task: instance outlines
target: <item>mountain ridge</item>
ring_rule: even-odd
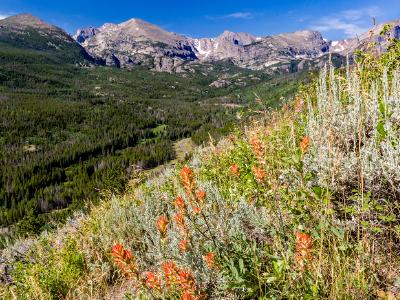
[[[79,43],[65,31],[57,26],[51,25],[32,15],[24,13],[13,16],[0,20],[0,45],[8,47],[33,51],[37,51],[45,53],[58,61],[66,61],[72,63],[86,64],[87,62],[94,63],[101,63],[100,60],[94,60]]]
[[[168,32],[160,27],[139,19],[131,19],[119,24],[106,24],[98,28],[79,29],[74,37],[77,41],[81,41],[82,46],[95,56],[105,59],[109,65],[118,65],[122,67],[129,67],[135,64],[151,63],[153,59],[155,69],[163,71],[182,71],[185,67],[185,63],[194,61],[209,62],[230,59],[235,65],[251,69],[263,69],[290,63],[293,60],[313,60],[329,53],[336,53],[345,56],[362,47],[369,39],[368,32],[356,38],[339,41],[327,41],[320,32],[312,30],[302,30],[274,35],[260,37],[244,32],[234,32],[226,30],[218,36],[211,38],[193,38]],[[400,20],[393,21],[395,36],[400,32]],[[384,25],[378,25],[373,28],[374,39],[379,39],[379,29]],[[150,43],[163,43],[168,46],[163,46]],[[114,34],[117,32],[123,32],[123,34]],[[138,36],[137,32],[143,33]],[[130,28],[126,29],[128,23]],[[133,25],[136,29],[132,30]]]
[[[329,53],[344,56],[350,55],[358,49],[365,50],[371,42],[378,42],[382,51],[386,49],[380,33],[384,24],[375,25],[371,30],[357,37],[339,41],[326,40],[320,32],[312,30],[303,30],[260,37],[244,32],[234,32],[226,30],[216,37],[193,38],[168,31],[158,26],[137,18],[130,19],[118,24],[106,23],[99,27],[89,27],[78,30],[73,37],[57,26],[51,25],[30,14],[20,14],[0,20],[0,42],[13,45],[53,52],[57,54],[57,50],[62,50],[75,52],[74,57],[80,57],[93,63],[124,68],[131,68],[138,65],[142,65],[154,70],[181,73],[194,72],[192,63],[211,63],[228,60],[239,67],[255,70],[279,70],[285,72],[292,69],[293,62],[301,67],[319,59]],[[391,37],[400,38],[400,20],[395,20],[388,23],[392,25]]]

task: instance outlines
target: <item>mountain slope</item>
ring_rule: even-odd
[[[77,63],[82,63],[93,60],[86,50],[64,31],[57,27],[50,25],[31,15],[27,14],[21,14],[0,20],[0,50],[14,48],[31,51],[48,55],[60,62]]]

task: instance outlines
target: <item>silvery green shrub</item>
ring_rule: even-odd
[[[366,193],[371,192],[374,197],[382,197],[388,199],[394,199],[400,195],[400,150],[399,146],[400,132],[400,70],[395,70],[391,75],[384,71],[382,76],[376,81],[371,83],[370,87],[366,89],[361,86],[361,79],[356,69],[347,69],[346,78],[341,78],[330,64],[321,71],[317,86],[316,101],[315,105],[309,104],[306,128],[306,133],[311,139],[310,151],[303,158],[306,172],[310,172],[314,175],[312,184],[316,184],[330,189],[337,192],[347,193],[353,189]]]

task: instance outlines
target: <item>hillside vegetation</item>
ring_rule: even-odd
[[[209,139],[209,133],[215,138],[225,135],[239,121],[236,115],[254,103],[254,92],[272,99],[270,104],[277,105],[283,97],[293,94],[305,74],[288,74],[275,77],[258,72],[237,68],[228,62],[207,66],[199,66],[195,74],[180,75],[155,72],[139,66],[132,70],[125,70],[98,66],[84,67],[69,63],[69,57],[64,61],[49,50],[34,50],[14,40],[19,46],[0,43],[0,162],[0,226],[7,228],[1,231],[1,237],[38,233],[65,219],[74,211],[98,199],[98,191],[104,189],[122,190],[134,166],[146,169],[151,168],[175,158],[173,144],[180,139],[191,137],[198,145]],[[230,86],[219,88],[210,87],[210,83],[227,74],[237,74]],[[23,40],[31,45],[41,46],[33,34]]]
[[[373,53],[357,53],[355,65],[344,70],[336,70],[330,65],[325,66],[316,82],[300,89],[295,101],[278,111],[264,111],[245,127],[235,130],[228,138],[202,149],[187,163],[168,170],[161,176],[149,180],[136,173],[123,195],[105,193],[103,201],[87,215],[78,214],[65,226],[52,233],[42,235],[39,239],[22,241],[4,250],[2,256],[8,262],[3,273],[2,295],[4,299],[277,299],[393,299],[400,298],[400,204],[399,200],[400,136],[400,43],[392,39],[389,51],[378,60]]]

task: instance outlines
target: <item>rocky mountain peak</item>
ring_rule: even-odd
[[[177,41],[186,39],[185,37],[169,32],[155,25],[140,19],[134,18],[122,23],[118,25],[119,29],[120,29],[126,33],[136,37],[143,37],[149,40],[157,41],[169,44],[175,43]]]
[[[224,40],[232,43],[236,45],[245,45],[250,44],[256,41],[256,37],[247,33],[237,33],[226,30],[216,39],[220,40]]]
[[[82,29],[78,29],[76,33],[73,37],[76,41],[80,43],[84,43],[85,41],[86,40],[96,35],[99,31],[99,29],[92,27],[87,27],[89,28]]]

